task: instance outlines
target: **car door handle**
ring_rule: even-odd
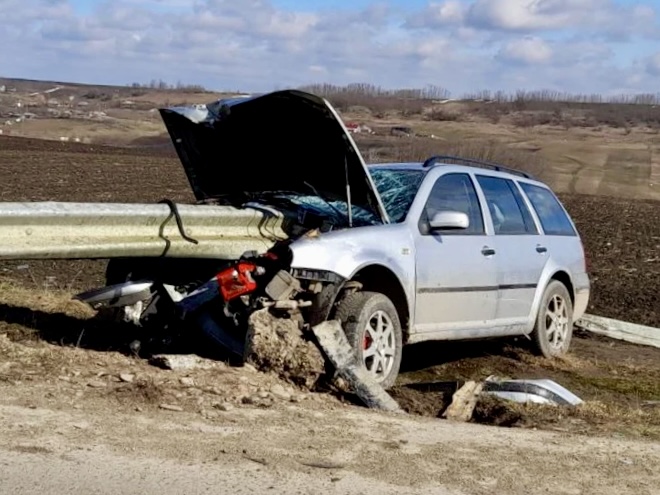
[[[487,246],[484,246],[481,252],[484,256],[491,256],[495,254],[496,252],[495,250]]]
[[[544,254],[542,253],[547,253],[548,250],[547,249],[545,246],[537,245],[536,247],[536,251],[539,253]]]

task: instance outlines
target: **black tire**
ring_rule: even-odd
[[[335,318],[341,322],[348,340],[351,345],[356,351],[358,359],[366,368],[373,373],[378,383],[386,389],[391,388],[397,379],[401,363],[403,342],[401,325],[396,308],[389,298],[380,293],[370,292],[358,292],[346,295],[339,303],[335,313]],[[391,331],[386,331],[381,337],[380,344],[374,341],[374,335],[366,331],[369,324],[373,329],[373,322],[378,326],[378,321],[387,325],[391,324]],[[375,354],[365,357],[365,352],[375,345],[381,349],[373,348]],[[374,366],[378,369],[374,374]]]
[[[552,280],[546,288],[542,298],[534,328],[531,335],[535,352],[547,358],[556,358],[566,355],[570,347],[573,331],[573,304],[567,288],[560,281]],[[555,314],[555,319],[548,315],[549,312]],[[554,322],[560,326],[554,326],[554,332],[551,327]]]

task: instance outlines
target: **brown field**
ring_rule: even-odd
[[[593,292],[589,313],[660,327],[660,139],[650,120],[633,120],[624,128],[597,121],[593,126],[569,126],[555,121],[527,126],[515,120],[531,110],[508,108],[495,123],[473,104],[451,103],[441,109],[461,116],[457,118],[419,112],[386,111],[352,107],[344,109],[344,120],[364,123],[376,130],[376,135],[357,135],[358,144],[368,161],[421,159],[435,153],[461,154],[498,161],[534,172],[556,187],[582,234],[591,265]],[[106,122],[39,117],[8,127],[0,138],[0,201],[82,201],[151,202],[166,198],[184,202],[192,200],[188,185],[172,149],[163,138],[163,128],[150,108],[174,102],[206,101],[217,95],[205,93],[160,92],[118,93],[113,88],[71,88],[77,99],[84,95],[110,117]],[[532,357],[520,341],[415,346],[405,350],[404,371],[394,394],[410,412],[436,417],[447,403],[448,395],[441,382],[453,383],[496,374],[519,378],[552,377],[588,401],[588,407],[572,412],[535,407],[503,408],[497,404],[480,404],[478,421],[588,433],[613,431],[660,439],[660,408],[645,408],[645,401],[660,400],[660,351],[578,334],[570,358],[552,363]],[[32,345],[36,336],[48,350],[30,378],[44,386],[62,364],[56,356],[60,345],[122,350],[131,336],[96,326],[87,314],[72,313],[61,302],[73,292],[103,283],[104,261],[67,262],[0,262],[0,334],[6,333],[12,340]],[[392,125],[407,125],[423,136],[397,138],[387,135]],[[7,99],[28,98],[23,94],[0,94],[0,114],[11,107]],[[74,133],[86,143],[59,142],[58,134]],[[17,377],[2,374],[4,356],[0,352],[0,389]],[[101,360],[107,363],[125,363],[122,356],[108,351]],[[120,102],[129,97],[144,107],[128,108]],[[53,304],[45,304],[52,293],[60,295]],[[36,102],[34,113],[44,111],[44,103]],[[77,367],[93,366],[85,358]],[[111,333],[98,339],[100,330]],[[154,381],[163,377],[152,371]]]

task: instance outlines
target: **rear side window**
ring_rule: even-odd
[[[549,190],[543,187],[521,182],[520,185],[532,204],[539,218],[544,231],[546,235],[565,236],[577,236],[576,232],[571,222],[555,195]]]
[[[478,181],[484,194],[492,219],[496,235],[532,235],[538,233],[537,229],[532,216],[515,184],[512,180],[486,176],[478,176]]]

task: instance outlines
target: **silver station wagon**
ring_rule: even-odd
[[[574,320],[582,316],[588,305],[590,286],[582,243],[574,224],[558,199],[547,186],[524,173],[491,164],[454,157],[438,156],[421,163],[399,163],[372,165],[368,168],[391,221],[388,225],[373,226],[330,233],[315,241],[299,241],[293,244],[294,266],[327,270],[351,278],[362,258],[377,259],[394,277],[382,273],[380,281],[342,298],[335,314],[343,323],[348,337],[361,354],[366,366],[386,388],[394,383],[400,366],[403,344],[432,340],[459,340],[524,335],[529,336],[540,354],[549,358],[564,355],[570,347]]]
[[[89,254],[77,245],[87,256],[124,258],[110,261],[106,288],[80,296],[81,300],[122,310],[124,319],[143,324],[150,320],[170,322],[181,314],[215,341],[240,356],[245,347],[246,321],[255,310],[266,307],[290,309],[305,329],[330,319],[339,320],[363,364],[386,389],[393,384],[399,371],[403,345],[425,341],[529,336],[539,353],[549,358],[566,354],[571,342],[573,323],[587,308],[590,286],[582,243],[572,220],[548,186],[526,174],[497,165],[455,157],[435,156],[422,163],[396,163],[367,166],[336,111],[325,99],[294,89],[254,97],[222,100],[205,105],[164,109],[160,111],[198,203],[170,212],[190,234],[211,236],[195,245],[173,236],[160,255],[161,236],[143,244],[126,244],[121,238],[108,249]],[[94,205],[76,206],[84,218],[99,210],[99,224],[111,213],[118,218],[144,218],[144,224],[156,230],[162,220],[148,212],[170,213],[166,206]],[[48,237],[42,250],[52,256],[71,256],[71,248],[64,243],[58,252]],[[62,223],[70,220],[72,206],[60,205]],[[171,258],[207,258],[211,266]],[[33,234],[19,254],[24,257],[35,243]],[[197,217],[215,219],[191,225]],[[54,205],[45,205],[48,220]]]

